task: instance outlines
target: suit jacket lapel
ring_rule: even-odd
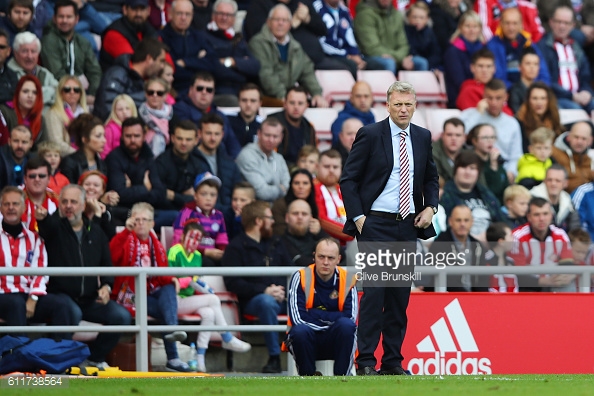
[[[410,130],[412,149],[413,153],[414,165],[414,170],[415,170],[414,174],[415,178],[419,173],[417,170],[421,169],[421,157],[425,158],[424,157],[422,147],[422,143],[419,139],[420,136],[416,133],[414,133],[415,126],[412,124],[410,124]],[[413,187],[415,181],[413,179]],[[413,193],[414,195],[414,188]]]
[[[383,125],[381,137],[382,143],[384,147],[384,151],[386,156],[386,160],[388,165],[388,168],[391,172],[394,165],[394,158],[393,145],[389,120],[387,117],[383,122]],[[388,178],[386,178],[387,183]],[[389,172],[388,175],[389,178]]]

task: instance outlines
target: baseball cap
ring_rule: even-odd
[[[211,180],[215,182],[219,188],[220,188],[222,184],[221,179],[209,172],[205,172],[197,175],[194,182],[194,189],[196,189],[203,183],[209,180]]]
[[[132,8],[139,7],[149,7],[149,1],[147,0],[126,0],[124,1],[124,5],[125,5]]]

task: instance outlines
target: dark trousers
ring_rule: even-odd
[[[291,349],[298,369],[299,375],[312,375],[316,372],[315,365],[315,360],[334,360],[334,375],[348,375],[351,369],[355,347],[356,324],[348,318],[343,317],[332,324],[328,330],[324,331],[316,331],[304,324],[302,324],[292,327],[289,334]]]
[[[167,325],[177,325],[178,323],[177,311],[178,311],[175,287],[173,284],[168,284],[147,295],[147,313],[161,322]],[[169,333],[162,333],[166,355],[168,360],[178,358],[177,346],[175,342],[170,342],[165,340],[165,335]]]
[[[363,282],[364,289],[360,304],[358,328],[358,349],[357,364],[359,369],[368,366],[375,367],[377,362],[374,353],[379,343],[380,335],[383,335],[383,355],[381,361],[381,368],[390,369],[401,365],[403,358],[401,350],[406,332],[407,322],[406,310],[408,305],[410,294],[410,287],[366,287]],[[398,222],[394,220],[370,215],[366,217],[362,232],[356,238],[361,242],[379,241],[388,242],[412,242],[410,248],[414,249],[417,234],[417,230],[414,226],[414,215],[410,214],[404,221]]]

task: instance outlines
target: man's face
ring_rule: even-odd
[[[189,91],[188,95],[193,104],[200,110],[205,111],[211,106],[214,96],[215,89],[215,85],[214,81],[206,81],[199,79],[197,79],[192,86]]]
[[[341,171],[342,163],[341,158],[331,158],[327,156],[321,156],[319,165],[317,177],[320,182],[326,186],[335,186],[337,185],[341,175]]]
[[[565,172],[561,170],[549,169],[546,174],[545,180],[544,181],[549,197],[558,197],[561,193],[567,186],[567,179],[565,175]]]
[[[515,40],[520,33],[522,29],[522,17],[520,11],[516,8],[510,9],[503,12],[501,20],[501,27],[504,37],[511,41]]]
[[[340,142],[342,146],[346,148],[348,152],[350,152],[357,133],[360,128],[363,127],[363,123],[357,119],[348,119],[343,123],[341,131],[338,137]]]
[[[213,13],[213,20],[217,26],[220,30],[224,31],[234,26],[235,20],[235,11],[233,5],[226,3],[222,3],[217,6],[217,8]]]
[[[496,117],[500,115],[502,111],[503,107],[507,100],[507,93],[505,89],[497,90],[492,90],[485,88],[484,94],[484,98],[486,99],[488,106],[487,111],[491,116]]]
[[[564,7],[556,10],[556,11],[553,15],[549,21],[552,33],[554,38],[560,40],[566,40],[569,36],[571,32],[575,25],[573,14],[569,8]]]
[[[130,155],[135,156],[139,154],[143,145],[144,137],[143,129],[141,125],[134,125],[126,127],[122,131],[122,143],[124,147],[129,153]]]
[[[261,104],[261,100],[259,91],[255,89],[246,90],[239,93],[239,102],[240,112],[243,117],[250,119],[258,114]]]
[[[30,73],[34,70],[38,63],[39,55],[39,48],[35,42],[32,43],[20,45],[19,49],[14,52],[14,57],[16,62],[20,66],[28,73]]]
[[[223,129],[223,125],[213,123],[211,124],[203,124],[199,134],[200,139],[201,143],[200,144],[210,151],[216,151],[220,145],[223,139],[224,133]]]
[[[530,225],[535,232],[540,233],[545,233],[548,229],[552,222],[553,216],[550,204],[546,203],[543,207],[539,207],[535,205],[530,205],[529,212],[527,215],[527,219]]]
[[[2,197],[0,208],[0,212],[3,217],[3,221],[11,225],[16,225],[21,222],[21,218],[24,212],[25,208],[22,195],[16,192],[8,192]]]
[[[139,210],[132,213],[131,217],[134,218],[134,231],[138,237],[142,240],[146,240],[149,236],[150,232],[154,225],[154,218],[152,214],[148,211],[144,210]]]
[[[165,66],[166,62],[166,53],[162,49],[159,55],[155,60],[149,54],[146,58],[148,62],[146,67],[144,71],[144,79],[149,78],[157,76],[161,73]]]
[[[308,106],[306,93],[291,91],[287,96],[284,104],[284,108],[289,119],[296,122],[300,121]]]
[[[187,155],[196,147],[197,143],[197,133],[193,130],[187,130],[183,129],[179,128],[175,128],[174,135],[172,136],[172,140],[173,150],[176,155],[183,157]]]
[[[18,31],[24,30],[30,23],[33,17],[31,10],[27,7],[15,6],[11,11],[9,16],[10,21],[14,24]]]
[[[24,182],[26,190],[32,195],[40,195],[45,194],[49,183],[49,173],[48,168],[44,166],[36,169],[31,169],[26,171]]]
[[[287,224],[287,229],[290,234],[297,236],[303,236],[307,233],[309,229],[309,225],[311,218],[311,209],[308,203],[302,200],[296,200],[291,203],[287,212],[285,220]]]
[[[443,146],[446,151],[451,154],[458,153],[462,148],[466,140],[466,136],[464,132],[464,126],[462,125],[456,126],[452,124],[448,123],[445,127],[441,137]]]
[[[370,85],[364,82],[357,82],[353,87],[351,93],[350,100],[353,106],[357,109],[362,112],[367,112],[370,110],[373,103],[373,97]]]
[[[574,153],[583,153],[592,146],[592,132],[590,127],[586,122],[581,122],[573,125],[568,135],[567,139],[570,147]]]
[[[472,189],[476,184],[478,180],[479,174],[479,167],[475,164],[471,164],[465,167],[458,167],[454,176],[454,181],[457,186],[462,189]]]
[[[448,223],[455,237],[459,239],[466,239],[470,233],[473,222],[472,214],[471,210],[467,207],[455,207],[452,212],[448,220]]]
[[[476,80],[484,84],[488,83],[493,77],[495,73],[495,65],[493,60],[488,58],[478,58],[475,63],[470,65],[471,72]]]
[[[32,142],[31,133],[15,130],[11,132],[11,136],[9,139],[9,144],[14,158],[18,163],[22,160],[30,150],[32,146]]]
[[[322,242],[317,245],[314,255],[315,269],[318,276],[324,280],[330,279],[335,272],[337,266],[341,258],[338,247],[335,243]]]
[[[142,26],[147,20],[150,14],[150,7],[145,7],[139,6],[135,7],[123,6],[123,14],[131,24],[138,28]]]
[[[265,211],[264,216],[261,227],[260,228],[260,233],[262,238],[270,238],[273,236],[273,232],[274,216],[273,218],[271,209],[267,208]]]
[[[85,205],[85,203],[82,198],[82,195],[80,190],[76,188],[67,188],[62,191],[59,203],[59,210],[60,216],[68,219],[71,225],[74,225],[80,222]]]
[[[0,66],[3,66],[10,55],[11,51],[11,48],[6,37],[0,36]]]
[[[268,19],[267,24],[274,37],[279,41],[283,41],[287,35],[291,28],[291,21],[288,11],[280,8],[276,9],[272,16]]]
[[[403,130],[408,126],[416,109],[416,101],[415,96],[411,93],[406,93],[392,92],[392,93],[387,103],[387,110],[392,120],[397,126]]]
[[[521,61],[519,66],[520,74],[525,78],[529,80],[535,80],[539,73],[540,61],[537,55],[533,54],[528,54],[523,57]]]
[[[190,28],[193,17],[193,5],[188,1],[180,0],[182,1],[175,1],[174,6],[171,11],[171,18],[170,22],[174,30],[181,32],[184,32]]]
[[[79,22],[79,17],[75,13],[73,6],[66,6],[64,7],[60,7],[57,12],[54,16],[54,22],[61,33],[65,34],[69,34],[73,32],[75,25]]]
[[[261,126],[261,128],[258,132],[258,144],[260,148],[264,154],[269,155],[275,150],[282,141],[283,135],[283,129],[282,124],[274,127],[266,124]]]

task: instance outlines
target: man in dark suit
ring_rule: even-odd
[[[414,89],[409,83],[397,81],[387,91],[387,109],[390,115],[386,120],[360,128],[344,168],[340,184],[347,216],[344,232],[357,237],[358,243],[373,242],[387,242],[410,243],[414,252],[416,237],[426,239],[436,235],[431,222],[438,206],[438,174],[432,156],[430,131],[409,123],[416,108],[416,97]],[[406,311],[410,294],[410,281],[389,287],[376,287],[372,284],[367,284],[362,297],[359,321],[357,369],[357,375],[378,375],[374,353],[382,333],[383,335],[383,355],[379,374],[392,375],[403,375],[401,347],[404,339],[407,323]]]

